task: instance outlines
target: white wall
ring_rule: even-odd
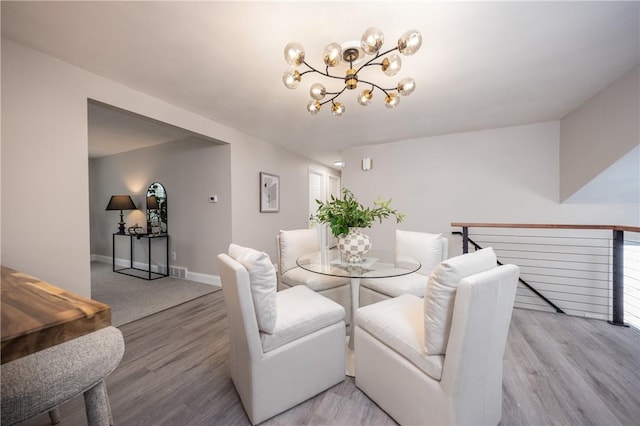
[[[560,165],[560,202],[565,200],[640,144],[640,68],[636,67],[630,72],[599,92],[561,120]]]
[[[119,219],[119,211],[104,211],[111,195],[122,194],[131,195],[139,210],[125,211],[125,221],[129,227],[137,223],[146,228],[146,194],[148,186],[154,182],[162,183],[167,193],[168,217],[168,228],[170,236],[170,251],[176,252],[176,261],[170,261],[171,265],[183,267],[192,273],[217,275],[217,265],[211,255],[226,251],[231,238],[231,208],[230,153],[229,145],[223,145],[193,137],[124,153],[90,160],[91,242],[91,254],[112,257],[112,233],[116,232]],[[153,246],[152,263],[166,265],[164,239]],[[129,238],[117,238],[116,258],[129,258]],[[135,260],[146,262],[146,240],[134,245]],[[218,203],[209,203],[208,195],[218,195]]]
[[[460,237],[451,237],[451,222],[565,223],[639,225],[640,220],[638,204],[604,205],[565,205],[558,203],[559,189],[559,121],[530,125],[425,138],[349,149],[342,154],[347,165],[342,174],[343,185],[352,190],[358,199],[366,205],[380,196],[385,199],[393,198],[392,206],[407,214],[406,221],[398,225],[391,221],[373,225],[372,229],[366,231],[372,238],[374,248],[393,248],[394,229],[442,233],[450,238],[450,255],[461,254]],[[360,170],[360,160],[365,157],[373,158],[373,170],[366,172]]]
[[[2,113],[2,238],[3,264],[33,275],[81,295],[90,296],[90,246],[87,114],[87,100],[91,99],[180,127],[230,144],[232,178],[232,239],[266,250],[273,256],[275,246],[273,240],[278,229],[306,223],[298,217],[306,216],[307,204],[305,197],[301,203],[299,185],[307,181],[307,166],[318,166],[306,158],[293,155],[248,135],[115,82],[90,73],[52,57],[3,38],[1,53]],[[281,214],[258,214],[258,174],[262,170],[282,175]],[[284,158],[284,164],[276,167],[280,157]],[[210,253],[213,263],[217,253]]]
[[[82,71],[63,66],[60,62],[48,60],[44,71],[42,57],[22,50],[2,39],[2,109],[3,113],[2,132],[2,244],[3,264],[57,284],[65,283],[66,288],[82,295],[89,296],[89,239],[88,196],[87,107],[84,92]]]
[[[252,246],[257,249],[268,253],[274,263],[276,258],[276,235],[279,230],[308,228],[308,199],[309,195],[308,172],[309,166],[328,174],[339,175],[335,170],[314,163],[301,161],[299,156],[289,151],[264,143],[236,143],[231,152],[232,161],[233,237],[235,243]],[[280,176],[281,199],[279,213],[259,213],[259,172],[266,172]]]

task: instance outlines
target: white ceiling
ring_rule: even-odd
[[[75,65],[326,164],[340,158],[340,151],[346,147],[560,119],[640,62],[640,2],[195,2],[2,2],[2,35],[50,54]],[[285,89],[280,77],[287,68],[282,52],[288,41],[298,41],[305,47],[308,62],[320,68],[322,48],[330,42],[358,40],[366,28],[376,25],[386,33],[385,48],[390,48],[405,30],[416,28],[423,34],[423,47],[415,56],[403,57],[403,69],[397,76],[380,78],[385,87],[393,86],[403,77],[412,76],[418,88],[393,111],[383,107],[380,94],[369,107],[357,105],[355,91],[345,94],[346,114],[336,119],[326,109],[312,117],[306,110],[309,85],[319,79],[305,77],[297,90]]]
[[[194,137],[203,138],[201,136],[180,128],[94,101],[89,101],[88,106],[88,134],[89,158],[95,158],[107,156],[164,143],[188,139]]]

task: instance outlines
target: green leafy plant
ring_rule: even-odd
[[[348,234],[350,227],[367,228],[371,227],[374,220],[381,221],[393,215],[396,219],[396,223],[400,223],[405,217],[405,215],[390,207],[391,199],[384,201],[379,198],[374,203],[373,207],[365,207],[359,203],[351,191],[343,187],[341,200],[332,195],[329,201],[323,202],[316,200],[318,207],[316,213],[310,217],[313,223],[328,223],[334,236],[337,237]]]

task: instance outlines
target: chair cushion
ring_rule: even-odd
[[[489,270],[497,267],[497,260],[493,249],[489,247],[475,252],[451,258],[440,263],[434,270],[429,279],[425,293],[424,304],[424,329],[425,337],[424,341],[426,352],[431,355],[445,354],[451,323],[456,291],[457,287],[461,280],[471,275]]]
[[[428,276],[437,265],[446,257],[443,253],[444,247],[442,234],[434,234],[419,232],[396,230],[396,255],[401,258],[403,256],[410,256],[419,260],[422,265],[418,272],[424,275]]]
[[[283,231],[279,231],[279,239],[280,273],[282,274],[293,268],[297,267],[296,260],[301,256],[308,253],[314,252],[319,250],[318,235],[316,229],[303,229]]]
[[[417,296],[405,294],[398,297],[363,307],[357,310],[355,320],[357,326],[365,330],[378,340],[404,357],[425,373],[436,380],[440,380],[445,356],[439,355],[428,355],[424,348],[423,300]],[[356,346],[356,363],[358,355]]]
[[[273,333],[276,325],[277,317],[276,295],[277,289],[277,281],[275,268],[267,254],[250,248],[244,247],[234,244],[230,244],[229,249],[229,256],[233,258],[240,263],[247,269],[250,279],[250,287],[259,330],[266,333]]]
[[[397,297],[403,294],[412,294],[421,298],[424,296],[428,278],[421,274],[417,273],[413,273],[405,275],[391,278],[380,278],[362,279],[360,283],[361,287],[365,287],[390,297]]]
[[[345,278],[329,276],[316,273],[305,270],[299,267],[295,267],[282,274],[280,278],[282,283],[284,283],[292,287],[298,285],[304,285],[315,291],[321,291],[349,284],[349,279]]]
[[[277,293],[277,304],[278,314],[275,329],[272,334],[260,333],[263,351],[268,352],[286,344],[343,320],[346,312],[342,306],[318,294],[304,286],[296,286]]]

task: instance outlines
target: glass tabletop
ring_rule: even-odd
[[[383,278],[399,276],[409,274],[418,270],[421,266],[420,262],[414,258],[406,256],[398,256],[398,259],[393,252],[379,251],[372,250],[363,256],[363,261],[359,263],[349,263],[344,255],[335,249],[310,253],[302,256],[297,259],[297,265],[306,270],[324,275],[353,278]]]

